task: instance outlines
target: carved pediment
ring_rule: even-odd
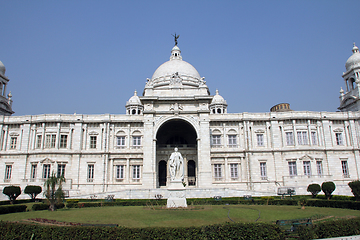
[[[53,164],[56,162],[48,158],[46,158],[40,161],[41,164]]]
[[[305,154],[305,155],[299,158],[299,160],[306,161],[311,161],[315,159],[307,154]]]

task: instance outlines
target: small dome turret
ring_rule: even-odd
[[[143,111],[143,104],[142,104],[140,99],[137,95],[137,91],[135,89],[134,94],[127,102],[126,105],[126,114],[129,115],[141,115]]]
[[[349,71],[355,68],[356,67],[360,67],[360,55],[358,47],[357,47],[354,42],[352,52],[353,52],[352,56],[350,56],[346,62],[345,67],[346,67],[346,71]]]
[[[126,105],[142,105],[140,99],[137,95],[137,91],[135,89],[134,94],[128,101]]]
[[[211,102],[210,106],[210,110],[212,114],[216,114],[227,113],[227,103],[221,95],[219,95],[219,91],[217,90],[216,89],[216,93]]]
[[[216,93],[212,100],[211,104],[227,104],[223,97],[220,95],[219,96],[219,92],[220,91],[216,90]]]

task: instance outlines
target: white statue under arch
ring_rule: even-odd
[[[184,175],[184,161],[182,156],[180,152],[178,152],[178,148],[175,148],[173,153],[171,153],[169,160],[169,168],[171,179],[171,181],[183,181]]]

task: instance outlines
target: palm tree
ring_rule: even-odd
[[[63,175],[57,177],[54,172],[53,172],[50,177],[46,180],[44,184],[45,188],[46,189],[44,194],[47,199],[48,200],[50,205],[49,209],[52,211],[56,211],[55,204],[57,203],[61,203],[64,197],[64,193],[62,190],[62,183],[66,181]]]

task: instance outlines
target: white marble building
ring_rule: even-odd
[[[295,187],[297,194],[306,194],[306,188],[311,183],[321,183],[325,181],[334,181],[337,187],[335,194],[352,195],[346,183],[359,179],[360,157],[360,104],[359,100],[360,70],[360,53],[354,44],[353,54],[346,63],[346,71],[343,76],[346,88],[340,92],[340,112],[327,112],[291,111],[288,104],[280,104],[273,107],[269,113],[227,113],[227,103],[217,90],[215,95],[211,95],[206,83],[193,66],[182,59],[181,50],[175,45],[171,52],[170,60],[162,64],[147,81],[142,96],[138,96],[137,92],[126,102],[126,115],[81,115],[51,114],[28,116],[5,116],[11,114],[11,96],[6,99],[4,89],[1,97],[7,100],[8,114],[0,117],[0,188],[10,185],[19,185],[23,189],[28,185],[43,185],[45,179],[53,172],[66,178],[65,188],[73,198],[88,197],[95,194],[100,198],[113,194],[117,198],[154,198],[155,194],[162,194],[166,199],[170,176],[167,164],[171,152],[177,147],[184,158],[185,164],[186,197],[198,197],[258,195],[276,195],[278,187]],[[4,86],[8,80],[3,69],[0,74]]]

